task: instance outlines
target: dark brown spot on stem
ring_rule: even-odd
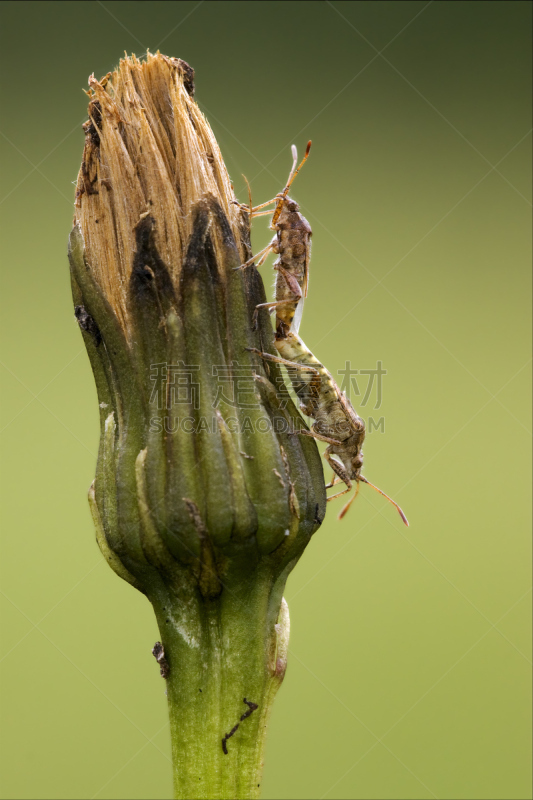
[[[75,315],[79,325],[82,330],[90,335],[94,340],[95,345],[97,348],[102,340],[102,337],[100,331],[94,320],[87,312],[83,305],[75,306]]]
[[[167,679],[170,672],[170,667],[166,659],[165,654],[164,648],[161,642],[157,641],[152,649],[152,653],[159,665],[160,669],[160,675],[165,679]]]
[[[240,720],[231,730],[231,731],[224,736],[221,741],[224,754],[228,755],[227,744],[227,740],[233,736],[239,727],[241,722],[242,722],[254,712],[259,706],[251,701],[249,701],[245,698],[243,698],[243,702],[248,706],[248,710],[241,715]]]

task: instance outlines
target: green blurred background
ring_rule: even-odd
[[[250,179],[256,203],[268,199],[284,185],[291,160],[289,146],[313,140],[312,155],[292,192],[314,229],[311,287],[301,331],[304,340],[334,374],[349,360],[354,369],[372,369],[380,359],[386,372],[381,409],[374,410],[375,391],[360,414],[385,419],[385,432],[372,431],[365,447],[366,476],[400,501],[412,524],[407,530],[391,507],[366,487],[342,524],[332,509],[287,584],[292,628],[288,674],[274,709],[267,749],[264,798],[529,798],[530,432],[530,6],[528,2],[115,2],[2,2],[2,89],[0,136],[4,157],[1,203],[2,244],[3,518],[0,607],[2,614],[2,789],[4,798],[166,798],[172,793],[164,686],[149,650],[159,634],[146,599],[110,572],[98,552],[86,500],[98,446],[97,403],[91,372],[71,308],[66,247],[73,211],[73,186],[82,153],[87,76],[106,74],[126,50],[140,54],[148,48],[186,59],[196,69],[198,101],[212,124],[240,198],[247,200],[242,172]],[[254,225],[254,251],[269,242],[268,219]],[[268,265],[263,270],[268,287],[273,277]]]

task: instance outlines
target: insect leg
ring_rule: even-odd
[[[294,275],[289,272],[284,267],[279,264],[274,264],[273,269],[281,273],[291,291],[295,296],[299,300],[302,296],[302,291],[300,285]]]
[[[250,215],[250,218],[254,217],[253,218],[270,215],[273,213],[273,210],[262,211],[258,213],[250,212],[250,208],[249,206],[238,201],[235,200],[231,202],[238,207],[241,211],[245,211]]]
[[[341,520],[345,515],[348,511],[352,504],[358,496],[360,485],[359,481],[357,481],[355,491],[353,496],[345,505],[341,510],[338,515],[338,519]]]
[[[257,211],[265,207],[274,203],[278,202],[278,198],[276,195],[276,197],[269,201],[252,208],[251,210],[253,215]],[[267,213],[272,213],[272,211],[271,211]]]
[[[327,448],[326,452],[323,455],[325,459],[333,470],[333,471],[338,478],[345,483],[348,488],[342,492],[328,497],[328,501],[345,493],[351,489],[352,483],[344,467],[332,457],[330,452],[331,448]],[[332,485],[335,485],[336,481],[334,479]]]
[[[256,259],[260,256],[261,258],[257,261],[256,267],[261,266],[264,262],[272,249],[272,243],[269,243],[268,245],[247,261],[237,267],[232,268],[235,270],[240,270],[245,268],[253,264]]]
[[[255,331],[257,328],[258,313],[260,308],[266,308],[269,310],[269,314],[274,308],[281,306],[290,305],[297,305],[291,300],[286,300],[282,301],[277,301],[258,304],[255,309],[253,315],[252,326]]]
[[[343,467],[331,457],[329,453],[326,451],[323,456],[328,462],[338,477],[346,484],[347,488],[344,490],[328,497],[327,502],[348,493],[352,487],[352,483],[347,473]],[[354,494],[341,510],[338,515],[339,520],[343,518],[358,495],[360,486],[359,480],[357,480]],[[332,485],[335,485],[336,482],[334,478]]]
[[[319,441],[320,441],[335,445],[341,445],[342,443],[341,441],[337,440],[324,436],[313,431],[305,430],[301,430],[295,431],[293,435],[299,434],[309,436]]]
[[[285,300],[281,301],[275,301],[264,303],[258,304],[255,309],[263,308],[267,308],[272,309],[278,306],[289,305],[297,305],[293,300]]]
[[[240,209],[245,210],[253,216],[257,216],[255,212],[268,206],[279,201],[279,195],[269,201],[255,207],[251,207],[251,203],[248,205],[241,203],[237,200],[233,200],[232,203],[240,208]],[[274,210],[270,210],[262,213],[267,214],[272,214]],[[249,189],[249,200],[251,200],[251,193]],[[248,180],[245,177],[245,180],[249,188]]]
[[[328,497],[327,498],[326,502],[328,502],[341,496],[351,491],[351,486],[342,491]]]
[[[256,348],[247,348],[245,350],[256,353],[266,360],[282,364],[286,366],[294,368],[301,371],[309,371],[318,375],[320,374],[318,370],[313,367],[301,365],[301,364],[278,357],[272,355],[261,351]],[[340,442],[335,441],[334,444],[340,444]]]
[[[325,488],[327,488],[325,489],[331,488],[341,482],[341,480],[338,475],[334,472],[331,479],[330,483],[327,484]]]
[[[254,218],[271,215],[272,214],[272,210],[268,210],[266,211],[262,211],[258,213],[252,213],[252,217]],[[246,210],[248,207],[245,206]]]
[[[274,251],[274,249],[271,243],[259,260],[258,260],[256,264],[256,268],[260,267],[266,260],[269,254]]]

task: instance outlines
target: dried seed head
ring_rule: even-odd
[[[285,578],[323,518],[326,497],[322,469],[314,440],[290,435],[302,422],[284,389],[277,365],[258,364],[254,353],[272,348],[273,330],[266,310],[252,326],[255,308],[266,300],[259,272],[237,267],[250,257],[247,217],[234,202],[232,187],[218,147],[209,126],[193,100],[192,69],[182,61],[148,53],[146,61],[126,57],[115,72],[100,81],[90,79],[89,120],[85,126],[86,141],[76,194],[76,214],[69,250],[75,311],[94,371],[100,411],[101,443],[91,502],[102,551],[117,574],[152,597],[168,591],[180,593],[186,606],[193,596],[211,603],[252,580],[267,557],[273,586]]]
[[[100,448],[89,498],[101,553],[117,575],[145,594],[154,606],[162,638],[152,650],[167,684],[172,728],[181,730],[183,718],[200,742],[212,699],[219,707],[220,739],[206,744],[206,754],[216,745],[236,779],[225,771],[223,796],[250,796],[233,737],[237,730],[246,750],[254,797],[263,735],[268,706],[285,673],[289,630],[288,608],[281,600],[285,580],[325,516],[326,495],[321,460],[313,438],[293,435],[304,423],[289,396],[277,364],[259,359],[256,353],[273,352],[273,330],[261,277],[255,267],[238,268],[251,257],[248,216],[234,201],[232,187],[213,134],[193,100],[193,70],[181,60],[148,54],[146,61],[126,57],[115,72],[98,81],[90,77],[89,121],[85,125],[86,142],[76,191],[76,215],[68,243],[75,313],[94,373],[100,413]],[[176,796],[190,796],[189,783],[178,778]],[[178,765],[185,740],[180,733],[173,740]]]
[[[89,120],[84,126],[86,140],[82,163],[77,182],[75,223],[79,223],[85,244],[85,256],[95,278],[129,338],[131,334],[131,321],[127,301],[127,291],[132,268],[132,254],[136,249],[135,229],[140,219],[149,214],[154,220],[154,244],[176,286],[192,230],[191,207],[208,193],[217,199],[228,220],[236,241],[240,247],[240,218],[229,177],[213,132],[194,100],[193,69],[182,60],[148,52],[146,60],[141,61],[134,56],[122,59],[117,69],[98,82],[92,75],[89,79]]]

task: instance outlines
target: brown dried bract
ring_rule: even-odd
[[[126,332],[130,333],[130,321],[126,298],[135,245],[135,228],[141,217],[149,211],[154,220],[154,239],[155,245],[175,285],[192,231],[191,207],[207,194],[216,198],[229,221],[235,239],[240,246],[241,211],[235,204],[230,180],[215,138],[207,121],[192,98],[194,91],[194,70],[184,60],[148,53],[143,62],[134,56],[123,58],[117,69],[98,82],[93,75],[89,78],[89,119],[84,126],[86,142],[76,190],[76,221],[81,225],[88,265]],[[215,241],[215,249],[224,245]]]

